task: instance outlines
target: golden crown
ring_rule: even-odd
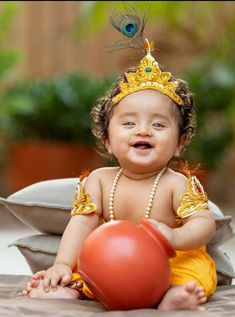
[[[157,62],[151,54],[151,46],[146,39],[147,55],[141,60],[135,72],[126,73],[127,82],[120,82],[119,87],[121,92],[113,98],[112,101],[115,105],[122,99],[126,96],[137,91],[148,89],[156,90],[166,95],[179,105],[183,105],[183,101],[180,97],[175,91],[178,86],[178,81],[170,81],[171,76],[171,72],[162,72]]]

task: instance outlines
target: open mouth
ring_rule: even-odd
[[[136,142],[134,145],[133,144],[134,148],[142,150],[144,150],[152,148],[151,144],[145,141],[140,141]]]

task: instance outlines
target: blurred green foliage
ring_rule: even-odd
[[[20,51],[14,48],[9,47],[9,43],[8,42],[10,33],[11,33],[14,21],[17,11],[17,4],[13,2],[7,2],[5,1],[2,5],[0,12],[0,78],[2,85],[8,77],[14,69],[14,68],[19,61],[21,56]]]
[[[0,96],[1,107],[0,110],[0,129],[5,137],[15,141],[24,139],[59,140],[58,141],[91,143],[93,139],[91,135],[91,119],[90,112],[93,105],[97,98],[101,97],[110,86],[113,81],[113,76],[109,76],[104,78],[96,78],[83,74],[74,74],[65,75],[52,79],[45,79],[36,81],[32,83],[28,82],[21,82],[15,85]]]
[[[192,162],[201,162],[207,170],[213,170],[219,168],[219,165],[226,161],[226,156],[231,145],[234,140],[235,128],[234,130],[235,118],[235,60],[214,60],[210,55],[206,58],[202,60],[198,66],[184,73],[183,76],[187,81],[194,94],[195,106],[196,104],[197,122],[196,135],[185,156]]]
[[[78,19],[75,24],[74,33],[79,39],[93,36],[109,24],[109,16],[120,12],[124,12],[127,8],[141,15],[147,11],[148,22],[145,29],[150,28],[157,31],[165,30],[169,30],[169,45],[174,42],[174,38],[178,38],[177,35],[185,38],[189,41],[204,48],[204,53],[207,48],[211,49],[220,44],[224,37],[229,37],[234,38],[235,26],[235,1],[143,1],[79,1]],[[158,41],[157,37],[150,40]],[[224,46],[221,50],[227,50]],[[144,35],[147,36],[147,31]],[[234,46],[234,43],[230,42]]]
[[[75,29],[75,34],[81,36],[95,35],[97,31],[108,25],[108,15],[123,10],[127,2],[140,12],[145,12],[150,4],[149,21],[154,25],[169,30],[169,38],[170,42],[179,35],[188,39],[193,45],[201,50],[197,65],[189,70],[182,70],[181,77],[188,82],[190,90],[194,92],[197,116],[197,127],[196,136],[185,154],[190,161],[202,163],[208,169],[216,169],[224,161],[226,154],[234,140],[235,112],[235,63],[234,59],[235,43],[235,3],[226,1],[115,1],[80,1],[79,15]],[[73,73],[51,79],[45,79],[31,83],[23,81],[18,83],[0,95],[0,134],[5,136],[9,140],[35,139],[83,142],[89,143],[94,141],[91,135],[91,122],[90,111],[96,99],[104,94],[113,82],[116,76],[112,75],[104,78],[97,78],[82,74]],[[14,2],[5,5],[0,15],[0,79],[2,80],[12,69],[19,57],[18,53],[5,48],[4,41],[8,36],[15,12]]]
[[[148,11],[148,26],[157,32],[164,30],[164,34],[169,33],[169,45],[177,49],[179,39],[183,39],[187,48],[197,50],[198,62],[192,61],[193,66],[189,70],[182,69],[180,77],[187,81],[190,89],[194,94],[197,117],[197,126],[196,135],[185,154],[186,158],[192,162],[201,163],[206,169],[211,170],[217,169],[225,160],[228,152],[234,140],[235,124],[235,62],[234,58],[235,46],[235,2],[223,1],[120,1],[113,2],[106,1],[82,1],[75,31],[75,35],[82,37],[91,36],[108,24],[108,17],[118,12],[125,12],[126,8],[134,9],[138,15]]]
[[[33,82],[21,82],[0,95],[0,126],[1,134],[12,140],[38,139],[45,140],[53,140],[69,142],[93,143],[94,139],[91,134],[91,120],[90,111],[96,100],[103,95],[111,86],[116,78],[115,75],[97,78],[82,74],[75,73],[65,75],[52,79],[45,79]],[[203,61],[196,67],[185,72],[182,76],[188,83],[190,88],[194,95],[197,117],[197,123],[196,136],[184,155],[191,162],[199,162],[205,167],[210,170],[216,169],[222,163],[231,144],[234,139],[235,85],[235,61],[216,62],[208,58]]]
[[[18,8],[17,3],[4,1],[5,2],[1,2],[0,17],[0,91],[4,90],[8,84],[11,80],[11,76],[14,74],[14,70],[21,57],[20,51],[15,48],[11,47],[9,43],[9,38],[11,34]],[[4,140],[2,136],[1,126],[0,129],[0,153],[1,151],[0,160],[0,170],[2,174],[2,167],[4,166],[6,158],[6,149]],[[2,105],[0,103],[0,110]]]

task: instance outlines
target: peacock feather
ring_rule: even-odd
[[[108,47],[109,52],[116,50],[128,48],[133,48],[141,51],[146,52],[144,45],[144,40],[143,35],[146,23],[148,10],[142,17],[137,14],[134,8],[130,7],[131,6],[126,6],[124,13],[118,13],[111,17],[110,16],[110,21],[113,27],[117,30],[123,35],[125,36],[125,39],[118,41],[112,45]]]

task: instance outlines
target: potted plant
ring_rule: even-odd
[[[7,178],[9,191],[12,192],[38,181],[45,179],[61,178],[68,177],[77,177],[83,168],[93,169],[105,164],[104,159],[99,155],[95,149],[94,139],[91,134],[91,121],[90,112],[93,105],[97,98],[103,95],[110,86],[113,80],[113,76],[101,78],[92,78],[84,74],[72,73],[51,79],[45,79],[31,83],[27,82],[22,82],[15,85],[0,96],[1,100],[0,115],[0,133],[4,135],[9,144],[8,168],[8,174]]]

